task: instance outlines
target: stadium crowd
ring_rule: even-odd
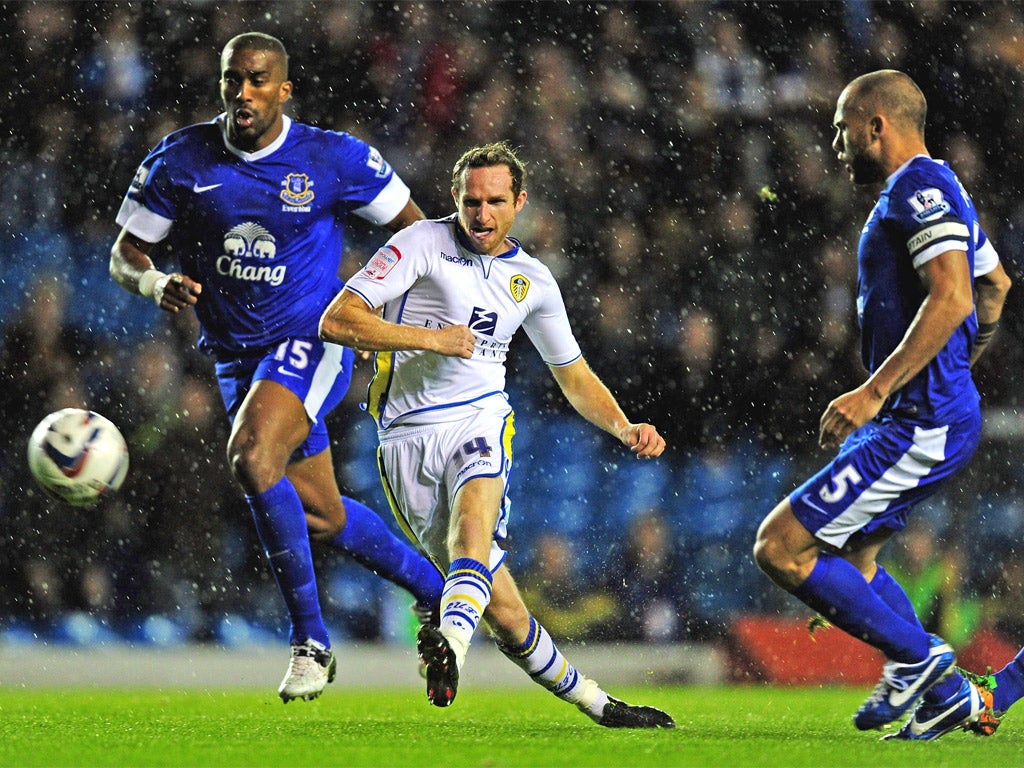
[[[660,461],[640,464],[573,416],[535,355],[512,353],[510,371],[524,471],[513,473],[513,551],[536,552],[527,591],[540,619],[567,639],[715,640],[736,611],[793,612],[797,603],[776,595],[749,556],[757,523],[804,469],[823,460],[814,436],[823,406],[862,379],[855,316],[856,240],[872,199],[849,185],[830,148],[835,97],[851,77],[874,68],[901,68],[921,84],[929,101],[929,150],[952,164],[976,200],[984,225],[1013,277],[1024,274],[1024,46],[1024,10],[1013,2],[603,2],[247,2],[219,4],[199,1],[166,3],[4,3],[0,164],[8,203],[0,214],[0,402],[7,426],[0,434],[0,627],[8,638],[240,641],[279,634],[277,597],[223,455],[226,433],[210,362],[194,350],[194,317],[165,315],[119,291],[106,273],[115,215],[139,160],[164,133],[217,114],[218,50],[239,31],[260,30],[279,36],[292,54],[293,111],[308,123],[353,133],[378,147],[396,167],[429,217],[450,213],[449,191],[440,184],[465,146],[508,138],[528,163],[529,202],[514,234],[551,267],[562,287],[586,357],[628,411],[656,424],[671,446]],[[1024,305],[1019,288],[1012,292],[998,338],[976,373],[991,427],[965,479],[919,513],[918,535],[888,554],[896,571],[919,580],[934,623],[957,618],[961,639],[982,624],[997,626],[1015,645],[1023,644],[1024,495],[1018,450],[1024,431],[1014,374],[1022,365]],[[90,407],[117,422],[129,442],[132,466],[124,491],[95,510],[76,510],[53,503],[35,489],[24,465],[26,436],[46,413],[64,406]],[[408,636],[407,597],[326,552],[320,565],[324,604],[339,639]],[[371,371],[363,363],[331,425],[342,488],[389,517],[377,476],[373,424],[358,407]],[[386,236],[353,220],[344,264],[351,275]]]

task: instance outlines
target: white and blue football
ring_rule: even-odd
[[[32,475],[41,488],[50,495],[73,506],[86,507],[95,505],[104,497],[117,491],[125,480],[129,464],[128,450],[122,434],[110,420],[92,411],[68,408],[50,414],[40,422],[31,435],[28,446],[28,461]]]

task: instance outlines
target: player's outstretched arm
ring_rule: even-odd
[[[198,295],[202,292],[202,285],[180,273],[166,274],[155,268],[149,254],[153,244],[140,239],[123,229],[111,249],[109,271],[112,279],[128,291],[150,298],[162,309],[176,313],[182,308],[196,304]]]
[[[475,337],[466,325],[452,325],[439,329],[430,329],[394,324],[383,319],[357,294],[343,289],[333,300],[322,315],[319,326],[320,339],[360,350],[379,351],[420,350],[467,359],[472,358],[475,345]]]
[[[653,425],[645,423],[631,423],[626,416],[610,391],[591,369],[584,359],[580,359],[566,366],[549,366],[556,381],[574,409],[590,422],[613,435],[641,458],[655,458],[664,451],[665,442]]]

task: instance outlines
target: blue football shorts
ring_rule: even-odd
[[[977,448],[981,429],[980,411],[975,411],[957,422],[929,428],[891,417],[870,422],[854,432],[844,442],[834,460],[790,494],[789,499],[795,516],[817,539],[838,549],[880,530],[900,531],[905,527],[907,514],[912,507],[938,490],[944,481],[967,464]]]
[[[330,440],[324,418],[341,402],[347,392],[351,379],[354,361],[354,351],[342,346],[324,342],[316,337],[289,338],[270,350],[252,356],[218,361],[215,368],[221,394],[229,419],[232,423],[244,400],[255,382],[262,379],[273,380],[293,392],[302,402],[311,423],[310,433],[293,455],[292,460],[315,455],[329,447]]]

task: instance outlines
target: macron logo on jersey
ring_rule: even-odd
[[[402,256],[399,250],[392,245],[387,245],[377,251],[362,272],[368,277],[377,280],[383,280],[394,268],[400,261]]]
[[[472,315],[469,324],[469,328],[476,334],[481,334],[493,337],[496,331],[497,319],[497,312],[489,311],[475,306],[472,311]]]
[[[467,266],[472,267],[474,264],[472,260],[461,256],[454,256],[447,254],[442,251],[440,254],[440,259],[444,261],[462,266]]]

